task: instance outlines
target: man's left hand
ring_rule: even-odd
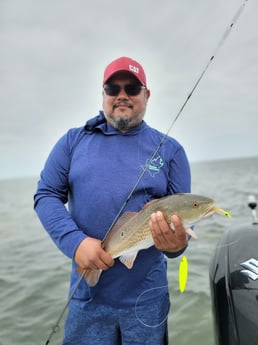
[[[178,216],[174,215],[171,218],[172,227],[175,229],[173,231],[170,226],[167,222],[162,212],[159,211],[152,214],[149,224],[152,235],[154,242],[156,248],[162,251],[173,252],[177,252],[186,247],[188,240],[188,236],[181,220]]]

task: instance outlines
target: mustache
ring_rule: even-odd
[[[124,101],[120,101],[116,102],[113,106],[113,110],[114,109],[120,106],[127,106],[129,108],[133,108],[133,106],[130,102]]]

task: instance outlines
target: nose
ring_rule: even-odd
[[[121,87],[118,95],[117,96],[118,99],[121,99],[128,98],[128,96],[126,92],[125,91],[124,87]]]

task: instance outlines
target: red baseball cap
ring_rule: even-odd
[[[146,78],[145,73],[142,66],[136,61],[128,57],[121,57],[111,62],[105,69],[104,73],[103,86],[111,76],[120,71],[127,71],[129,72],[136,77],[143,86],[146,86]]]

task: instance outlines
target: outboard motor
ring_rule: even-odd
[[[217,245],[210,264],[210,284],[214,324],[215,342],[216,345],[258,345],[258,224],[255,210],[257,205],[255,198],[251,195],[248,200],[248,206],[252,209],[253,221],[252,225],[242,226],[226,231],[221,237]]]

